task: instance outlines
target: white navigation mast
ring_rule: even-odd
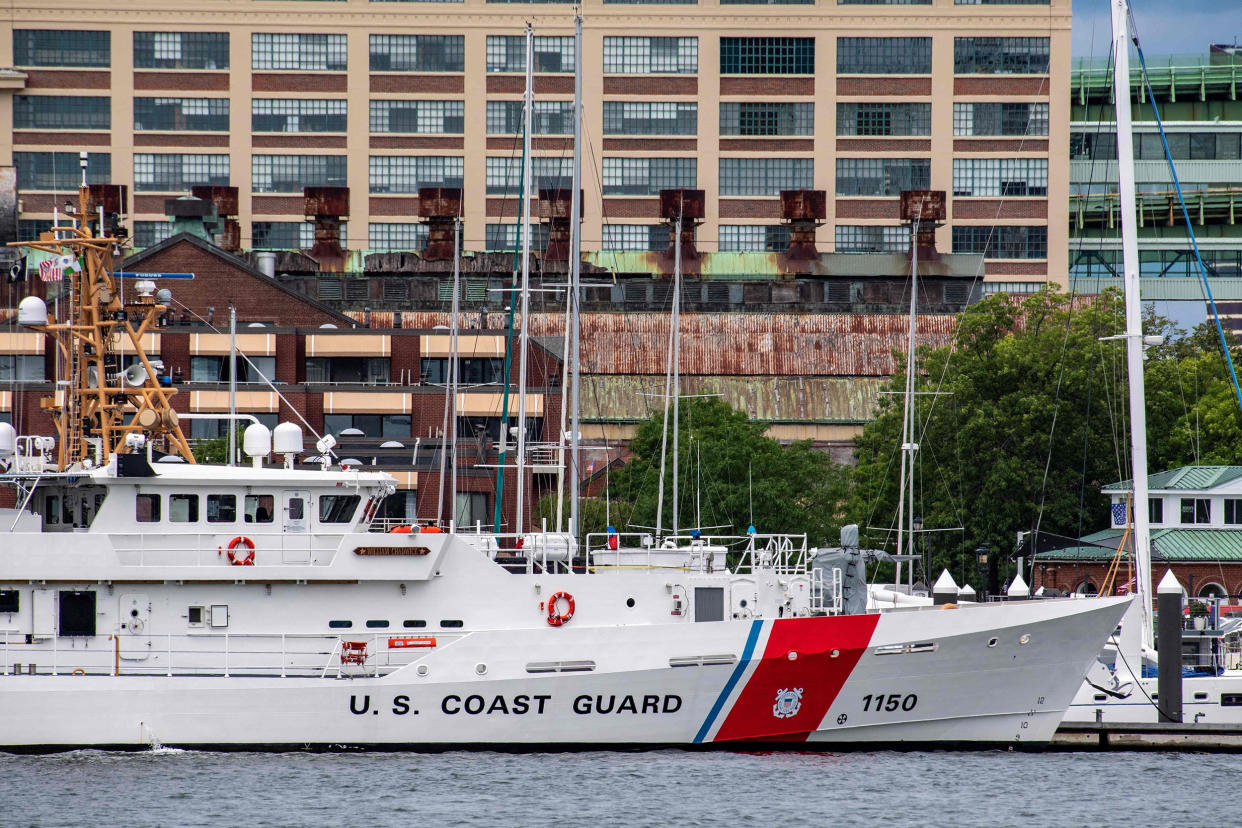
[[[526,396],[529,337],[529,295],[531,236],[531,217],[530,213],[533,98],[533,30],[528,22],[525,33],[526,41],[525,59],[526,83],[524,98],[524,128],[522,166],[521,219],[520,231],[521,237],[521,322],[519,342],[518,425],[516,455],[517,482],[516,501],[516,532],[520,537],[524,530],[525,459],[526,443]]]
[[[580,505],[579,501],[581,481],[580,446],[580,326],[579,322],[581,245],[580,219],[581,207],[581,130],[582,116],[582,15],[579,7],[575,12],[575,75],[573,121],[573,164],[571,176],[570,243],[570,347],[567,355],[571,367],[570,400],[571,407],[570,452],[570,513],[569,534],[576,538],[580,531]]]
[[[1154,645],[1152,626],[1152,591],[1144,380],[1143,365],[1144,361],[1133,154],[1129,56],[1129,10],[1127,0],[1110,0],[1114,65],[1114,89],[1118,161],[1119,203],[1121,221],[1126,324],[1126,342],[1131,428],[1131,454],[1133,489],[1132,510],[1136,584],[1142,615],[1142,643],[1145,648],[1152,649]]]

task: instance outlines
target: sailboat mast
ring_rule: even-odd
[[[457,453],[458,430],[457,403],[459,376],[459,351],[460,277],[461,221],[460,216],[454,218],[454,256],[450,328],[450,356],[448,382],[449,386],[449,443],[451,478],[449,490],[450,497],[449,501],[451,509],[449,523],[451,530],[455,531],[458,514],[457,501],[457,474],[458,470]]]
[[[1133,497],[1134,554],[1136,567],[1136,591],[1141,603],[1143,645],[1150,649],[1154,645],[1152,627],[1152,590],[1146,433],[1143,341],[1134,172],[1129,56],[1128,0],[1110,0],[1114,62],[1114,88],[1119,181],[1119,203],[1121,219],[1126,328],[1125,334],[1129,388]]]
[[[903,532],[913,532],[913,474],[914,452],[913,405],[915,362],[915,342],[917,295],[917,242],[918,218],[911,223],[911,272],[905,392],[904,393],[899,498],[897,522],[897,537],[894,588],[901,583],[903,543]],[[910,515],[906,513],[907,497],[909,501]],[[908,518],[911,525],[905,526]],[[910,540],[913,548],[912,534]]]
[[[575,15],[575,76],[573,122],[573,164],[571,176],[570,243],[570,354],[571,375],[570,394],[571,399],[570,472],[570,510],[569,533],[576,538],[580,530],[580,487],[581,483],[580,444],[580,377],[581,373],[580,334],[580,289],[581,235],[580,221],[581,207],[581,127],[583,115],[582,108],[582,17],[580,9]]]
[[[680,309],[681,252],[682,216],[684,209],[684,190],[679,198],[678,215],[675,226],[673,297],[672,302],[672,380],[671,384],[673,428],[672,479],[672,532],[675,537],[679,530],[679,413],[680,379],[679,363],[680,341],[679,321]]]
[[[516,458],[517,481],[516,504],[516,532],[520,536],[524,529],[524,516],[526,429],[526,395],[529,334],[529,289],[531,240],[530,207],[531,191],[533,95],[533,30],[528,22],[526,29],[526,51],[525,55],[526,75],[526,85],[524,97],[524,127],[522,166],[523,183],[521,197],[521,322],[519,342],[518,427]]]

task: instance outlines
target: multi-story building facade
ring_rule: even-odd
[[[1145,298],[1202,299],[1199,271],[1151,105],[1155,100],[1198,244],[1210,277],[1218,280],[1215,295],[1237,300],[1242,269],[1242,226],[1236,222],[1242,211],[1242,103],[1236,94],[1242,82],[1242,48],[1213,45],[1207,54],[1154,56],[1147,58],[1151,92],[1145,88],[1141,67],[1133,66],[1131,76],[1136,191],[1138,196],[1140,267]],[[1070,149],[1071,193],[1070,266],[1071,288],[1091,294],[1121,282],[1121,245],[1117,189],[1116,131],[1112,100],[1112,71],[1106,60],[1081,60],[1074,70]],[[1242,304],[1236,301],[1220,304],[1222,314],[1238,315]]]
[[[243,248],[309,248],[312,230],[303,217],[303,186],[349,186],[352,198],[344,240],[352,250],[418,250],[427,232],[417,216],[419,186],[463,187],[466,249],[505,249],[513,245],[518,207],[525,22],[535,26],[534,176],[539,187],[569,184],[574,52],[570,3],[214,0],[189,6],[158,0],[128,0],[104,7],[75,0],[50,0],[11,13],[1,45],[0,110],[0,164],[16,165],[22,233],[31,237],[51,222],[54,208],[79,184],[78,151],[89,150],[88,180],[130,185],[136,247],[151,246],[168,232],[163,200],[204,184],[237,186]],[[783,189],[824,189],[830,207],[817,241],[824,252],[902,251],[908,236],[897,224],[897,196],[902,189],[936,189],[948,192],[948,224],[937,232],[940,250],[985,254],[989,289],[1025,289],[1048,280],[1064,285],[1067,268],[1070,0],[591,0],[584,4],[584,246],[589,250],[646,250],[666,245],[667,230],[657,217],[659,189],[703,188],[708,202],[697,242],[703,251],[774,250],[787,243],[778,196]]]

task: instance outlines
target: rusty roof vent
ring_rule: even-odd
[[[661,259],[661,264],[671,273],[674,265],[675,245],[680,243],[682,272],[696,274],[700,271],[700,260],[695,241],[695,230],[705,217],[705,192],[700,189],[660,189],[660,215],[670,226],[670,246]],[[682,218],[681,240],[675,238],[675,228],[678,217]]]
[[[345,187],[316,186],[304,188],[305,216],[315,221],[315,243],[307,255],[316,261],[321,271],[332,272],[343,272],[346,256],[346,252],[341,243],[341,219],[349,216],[349,189]]]
[[[88,185],[87,209],[96,220],[101,207],[104,214],[104,227],[100,234],[122,239],[128,237],[128,230],[123,224],[123,216],[127,213],[128,197],[128,185],[104,184]]]
[[[191,187],[191,193],[193,197],[211,202],[215,212],[215,222],[212,231],[216,245],[229,252],[238,252],[240,248],[240,229],[237,217],[239,210],[239,192],[237,187],[227,186],[202,185]]]
[[[425,260],[432,261],[451,260],[454,255],[454,221],[461,215],[463,189],[454,187],[424,187],[419,189],[419,214],[423,216],[428,227],[428,241],[423,255]]]
[[[166,199],[164,211],[169,218],[172,225],[171,232],[173,236],[183,233],[188,233],[206,241],[211,241],[208,225],[214,221],[214,210],[211,203],[194,197],[185,196]]]
[[[548,245],[543,257],[544,261],[568,261],[570,248],[571,232],[572,188],[558,188],[556,189],[539,189],[538,194],[538,208],[540,220],[548,225]],[[584,215],[584,200],[580,189],[579,196],[579,223]]]
[[[826,190],[782,190],[780,193],[783,222],[788,225],[790,233],[790,244],[787,255],[789,260],[800,261],[815,261],[818,256],[816,244],[816,228],[824,223],[827,215],[826,208]]]
[[[910,222],[915,229],[916,237],[915,242],[919,259],[938,260],[940,256],[936,248],[935,231],[947,217],[945,191],[917,190],[901,191],[900,204],[900,217],[902,221]]]

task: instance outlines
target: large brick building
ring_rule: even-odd
[[[90,150],[89,180],[130,185],[136,246],[152,246],[169,232],[163,200],[201,184],[239,187],[238,218],[242,248],[309,248],[311,228],[303,220],[303,186],[349,186],[353,195],[344,244],[352,250],[414,250],[424,242],[416,198],[419,186],[463,187],[466,249],[512,248],[517,210],[524,23],[535,25],[535,185],[568,184],[574,52],[570,3],[220,0],[188,5],[159,0],[125,0],[104,6],[73,0],[47,0],[12,10],[1,43],[0,100],[0,165],[16,165],[22,234],[32,239],[79,180],[78,151]],[[658,190],[697,187],[708,194],[698,245],[705,251],[783,250],[788,243],[777,196],[784,189],[824,189],[831,198],[817,241],[824,252],[900,251],[907,237],[896,221],[896,197],[903,188],[948,191],[948,224],[938,232],[940,250],[986,255],[989,289],[1027,290],[1046,279],[1064,285],[1067,263],[1070,0],[591,0],[584,5],[584,247],[591,251],[651,250],[666,246],[667,230],[658,220]]]

